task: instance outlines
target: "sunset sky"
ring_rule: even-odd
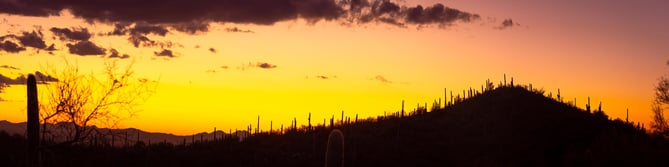
[[[631,121],[640,121],[648,126],[651,116],[650,106],[653,96],[653,87],[658,78],[668,73],[669,47],[669,1],[608,0],[604,1],[468,0],[406,0],[402,1],[362,0],[227,0],[216,1],[196,0],[149,0],[49,1],[30,3],[24,1],[0,0],[0,74],[11,79],[53,66],[58,67],[67,62],[77,64],[83,72],[101,73],[105,61],[117,61],[122,64],[133,62],[137,76],[159,81],[154,93],[135,117],[121,122],[119,128],[133,127],[154,132],[165,132],[184,135],[219,129],[244,129],[261,117],[261,128],[267,131],[272,120],[274,129],[288,126],[295,116],[300,124],[306,124],[308,113],[312,113],[312,124],[318,124],[334,115],[339,119],[342,109],[347,116],[373,117],[400,110],[402,100],[407,101],[407,110],[443,97],[444,88],[459,93],[470,87],[479,89],[488,78],[498,84],[505,74],[519,84],[531,84],[555,95],[558,87],[566,102],[575,99],[578,106],[584,108],[587,97],[591,97],[594,108],[601,100],[605,113],[614,118],[625,118],[625,109],[629,108]],[[0,120],[23,123],[26,119],[25,85],[12,84],[0,94]]]

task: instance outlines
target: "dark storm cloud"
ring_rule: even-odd
[[[41,49],[47,48],[44,40],[43,39],[43,33],[40,31],[33,31],[31,32],[22,32],[22,35],[19,36],[11,34],[10,35],[0,36],[0,41],[6,41],[4,42],[3,43],[3,48],[8,49],[19,49],[18,51],[14,50],[11,52],[16,52],[21,51],[25,49],[24,47],[31,47]],[[11,40],[13,39],[17,41],[23,46],[18,46],[16,42],[11,41],[8,44],[6,40]],[[9,53],[9,50],[5,50],[8,51]],[[16,47],[13,46],[16,45]]]
[[[11,41],[5,41],[1,43],[0,44],[0,50],[2,50],[11,53],[17,53],[25,50],[25,48],[20,46],[17,44]]]
[[[128,41],[136,47],[153,47],[170,48],[175,45],[181,45],[170,41],[158,41],[152,40],[147,36],[151,34],[161,36],[165,36],[170,32],[168,28],[162,25],[154,25],[146,23],[137,23],[133,24],[120,23],[116,24],[114,30],[102,35],[116,35],[121,36],[128,35]],[[198,32],[198,27],[183,27],[182,31],[189,31],[193,33]]]
[[[132,24],[133,25],[126,23],[118,23],[114,25],[115,27],[113,31],[106,34],[109,35],[144,35],[153,34],[161,36],[165,36],[169,31],[165,26],[160,25],[156,25],[144,23],[140,23]]]
[[[187,33],[191,34],[195,34],[199,32],[207,32],[209,29],[209,25],[208,23],[200,22],[189,22],[191,23],[186,23],[174,24],[170,26],[172,27],[178,31]]]
[[[164,26],[145,24],[137,24],[133,27],[128,29],[129,33],[132,34],[153,34],[157,35],[164,36],[170,31],[168,30]]]
[[[111,23],[145,23],[172,27],[183,32],[207,31],[209,22],[251,24],[270,25],[280,21],[303,19],[313,23],[322,20],[340,20],[355,23],[366,23],[371,22],[409,24],[417,25],[430,24],[449,25],[456,21],[468,21],[479,18],[478,15],[450,8],[438,3],[425,8],[421,6],[409,7],[387,0],[218,0],[214,1],[208,0],[100,0],[93,1],[69,0],[42,0],[38,1],[28,0],[23,1],[11,0],[0,0],[0,13],[34,16],[44,16],[57,15],[64,10],[68,10],[75,16],[91,21]]]
[[[98,46],[92,42],[88,41],[81,41],[74,44],[69,44],[65,45],[69,48],[70,53],[79,55],[83,56],[90,55],[101,55],[105,54],[105,49]]]
[[[27,47],[31,47],[41,49],[46,48],[46,45],[44,40],[43,39],[43,35],[41,31],[34,31],[30,32],[23,32],[23,34],[22,36],[18,36],[17,38],[23,46]]]
[[[73,40],[84,41],[89,40],[92,34],[90,33],[89,33],[88,29],[84,28],[74,29],[76,28],[71,29],[67,28],[61,28],[53,27],[49,30],[52,32],[57,36],[59,36],[61,40]]]
[[[174,53],[170,50],[168,49],[164,49],[160,52],[154,52],[155,55],[160,57],[161,56],[172,58],[174,57]]]

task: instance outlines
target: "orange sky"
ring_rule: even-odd
[[[164,36],[149,34],[145,36],[158,41],[171,41],[178,44],[170,48],[176,57],[158,57],[153,53],[161,51],[161,47],[135,47],[127,41],[128,36],[108,36],[99,34],[113,31],[113,22],[88,22],[65,11],[61,16],[41,17],[1,14],[0,35],[13,34],[19,35],[25,31],[42,30],[47,44],[55,43],[58,50],[52,55],[34,48],[18,53],[0,51],[0,64],[20,68],[20,70],[0,68],[0,74],[11,77],[44,69],[48,65],[62,65],[64,59],[76,63],[85,71],[100,71],[105,59],[100,56],[81,56],[69,53],[65,45],[72,42],[58,40],[48,29],[52,27],[67,28],[86,28],[95,34],[89,40],[108,51],[113,48],[124,54],[130,55],[130,59],[117,59],[121,63],[135,62],[136,75],[160,80],[155,94],[141,107],[142,111],[137,116],[122,122],[119,127],[134,127],[150,131],[189,134],[217,129],[245,129],[250,123],[255,126],[257,115],[261,116],[261,128],[267,130],[271,119],[276,130],[281,124],[287,127],[295,116],[302,125],[311,111],[314,123],[322,123],[323,118],[338,117],[343,109],[347,116],[373,117],[400,110],[400,101],[405,100],[410,108],[442,97],[444,88],[458,92],[469,87],[480,88],[487,78],[499,83],[504,73],[515,78],[515,83],[532,84],[554,94],[559,87],[566,100],[577,99],[577,106],[584,107],[587,96],[592,97],[593,105],[602,100],[604,109],[612,118],[625,118],[625,108],[630,108],[630,120],[648,123],[654,83],[667,72],[666,62],[669,51],[669,22],[663,21],[669,14],[662,6],[668,6],[665,2],[610,1],[602,2],[553,2],[523,1],[501,2],[489,0],[465,1],[447,1],[432,0],[397,3],[408,6],[420,4],[426,7],[438,3],[467,12],[479,14],[481,18],[471,22],[456,21],[451,25],[428,24],[420,26],[409,24],[405,28],[379,22],[343,25],[341,19],[311,23],[303,19],[282,20],[270,25],[262,25],[251,23],[211,22],[208,31],[191,34],[178,31],[173,28]],[[0,118],[14,122],[25,122],[25,86],[12,84],[2,95]],[[499,29],[501,22],[508,17],[520,25]],[[276,65],[276,68],[265,69],[252,66],[260,62]],[[225,30],[234,27],[254,33],[232,32]],[[316,76],[328,76],[324,80]]]

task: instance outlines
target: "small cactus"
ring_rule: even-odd
[[[586,110],[589,114],[591,110],[590,100],[590,97],[588,97],[588,101],[586,105]]]
[[[510,86],[513,87],[514,87],[514,81],[513,77],[511,77]]]
[[[626,123],[629,123],[629,119],[628,118],[629,114],[629,110],[627,107],[626,112]]]
[[[405,101],[403,99],[402,101],[401,115],[401,117],[404,117],[404,111],[405,113],[404,109],[404,105]]]

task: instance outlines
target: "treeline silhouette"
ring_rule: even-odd
[[[277,130],[261,131],[258,127],[252,135],[222,135],[214,140],[185,140],[181,143],[159,142],[147,143],[140,140],[131,145],[113,146],[101,144],[80,144],[45,148],[41,150],[42,166],[321,166],[325,163],[329,134],[335,128],[342,132],[345,144],[342,157],[344,166],[669,166],[669,143],[665,138],[647,133],[641,125],[618,119],[610,120],[600,106],[592,112],[588,101],[586,109],[577,108],[576,103],[565,103],[559,90],[555,99],[551,93],[546,95],[545,91],[528,85],[514,85],[513,78],[509,84],[505,81],[496,86],[488,80],[479,90],[469,89],[454,97],[451,91],[444,90],[444,106],[440,104],[443,100],[436,100],[429,111],[426,103],[406,112],[403,105],[402,110],[374,118],[352,119],[342,114],[341,119],[330,118],[330,122],[312,126],[310,116],[307,124],[299,127],[296,118],[291,126]],[[0,132],[0,166],[25,166],[27,141],[24,137]],[[251,124],[246,132],[253,132]]]

